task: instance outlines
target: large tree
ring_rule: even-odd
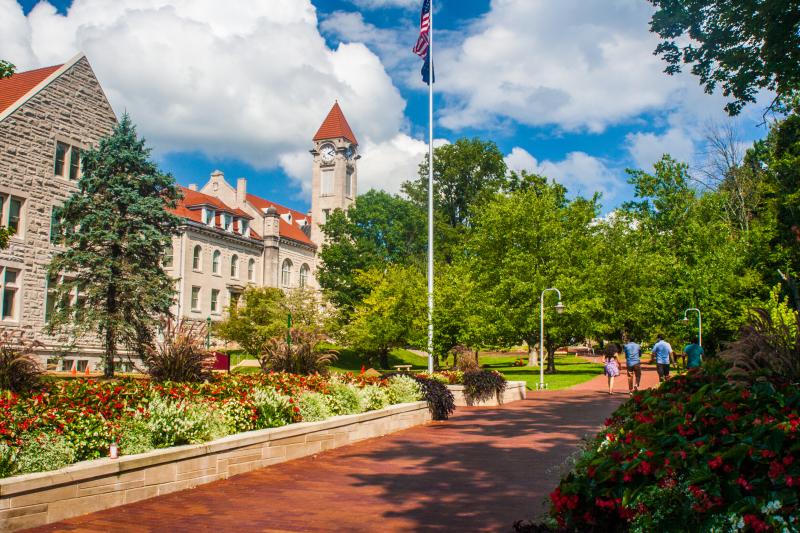
[[[77,185],[77,190],[56,213],[55,234],[63,248],[52,259],[49,269],[55,301],[67,303],[75,299],[83,303],[83,309],[76,313],[69,305],[57,306],[48,328],[51,332],[67,330],[77,335],[93,332],[101,339],[105,351],[104,372],[107,377],[112,377],[119,346],[140,350],[152,341],[153,329],[161,317],[168,315],[175,296],[175,281],[161,268],[164,254],[181,221],[168,211],[180,196],[172,175],[162,173],[149,158],[150,152],[143,139],[139,139],[130,118],[126,113],[109,137],[101,139],[98,146],[82,153],[82,174]]]
[[[738,114],[746,103],[755,102],[759,90],[768,89],[784,97],[800,89],[800,0],[649,0],[657,9],[650,22],[651,30],[665,40],[654,51],[668,63],[665,73],[674,74],[681,71],[681,62],[691,66],[691,72],[699,77],[707,92],[711,93],[721,84],[724,96],[733,98],[725,108],[730,115]]]
[[[273,339],[285,336],[288,329],[288,308],[285,295],[281,289],[269,287],[251,287],[246,289],[239,300],[239,304],[230,308],[228,318],[215,326],[214,333],[222,339],[235,342],[250,355],[258,356],[266,342]],[[307,321],[308,313],[299,312],[297,319],[299,324],[304,325]],[[304,306],[298,305],[298,311]]]

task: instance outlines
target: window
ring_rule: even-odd
[[[82,285],[75,288],[73,295],[75,309],[74,311],[76,320],[81,320],[86,310],[86,306],[87,298],[86,293],[85,286]]]
[[[352,172],[348,171],[346,175],[345,182],[345,196],[350,197],[352,196]]]
[[[58,240],[58,236],[56,233],[56,228],[59,222],[56,210],[57,210],[57,206],[52,206],[51,209],[50,234],[50,244],[56,244]]]
[[[163,265],[164,268],[172,268],[174,261],[174,255],[172,243],[170,243],[166,248],[164,252]]]
[[[323,170],[321,173],[321,196],[330,196],[334,194],[334,174],[333,170]]]
[[[255,282],[255,260],[251,258],[248,262],[248,281],[253,282]]]
[[[0,226],[5,226],[11,229],[15,234],[19,235],[21,230],[23,214],[24,199],[14,196],[0,194]]]
[[[240,297],[240,293],[231,291],[229,291],[229,296],[230,308],[237,308]]]
[[[5,267],[0,267],[0,274],[2,274],[2,278],[0,278],[0,292],[3,296],[0,299],[0,319],[4,321],[12,321],[18,319],[18,312],[19,300],[18,296],[20,271]]]
[[[49,323],[51,321],[56,310],[57,298],[56,291],[57,279],[49,277],[46,283],[45,317],[45,323]]]
[[[289,287],[291,280],[291,274],[292,264],[291,260],[287,259],[282,263],[281,280],[281,285],[285,287]]]
[[[221,253],[219,250],[215,250],[212,257],[212,273],[218,275],[219,275],[219,271],[220,263]]]
[[[72,359],[63,359],[62,362],[62,366],[61,370],[65,372],[73,370],[72,369],[75,361]]]
[[[310,270],[309,266],[307,264],[303,264],[300,269],[299,274],[299,286],[302,288],[306,287],[308,279],[308,275]]]
[[[241,234],[247,237],[249,226],[248,220],[242,219],[240,219],[240,224],[239,226],[241,230]]]
[[[200,245],[194,246],[193,255],[193,270],[197,271],[201,271],[202,264],[201,259],[202,249]]]
[[[216,289],[211,289],[211,297],[210,304],[212,313],[219,313],[219,307],[218,302],[220,290]]]
[[[214,224],[215,215],[215,211],[207,208],[203,208],[204,218],[204,222],[206,225],[213,226]]]
[[[230,274],[232,278],[239,278],[239,260],[238,255],[234,254],[231,259],[230,270]]]
[[[77,362],[77,366],[76,371],[79,372],[85,372],[87,369],[89,361],[87,360],[78,360]]]
[[[191,311],[200,311],[200,287],[192,286],[191,291]]]
[[[330,214],[331,209],[323,209],[323,219],[322,224],[328,223],[326,222],[328,221]]]
[[[227,214],[223,214],[223,229],[226,231],[232,231],[232,228],[233,218],[231,215]]]
[[[56,145],[54,168],[54,175],[74,181],[80,179],[81,169],[80,159],[81,157],[81,152],[80,148],[58,141]]]

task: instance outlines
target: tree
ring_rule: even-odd
[[[681,63],[692,65],[691,72],[699,78],[707,93],[712,93],[720,83],[724,95],[733,99],[724,107],[730,115],[737,115],[746,104],[755,102],[758,91],[763,88],[776,92],[779,97],[787,96],[800,87],[800,3],[795,0],[649,0],[657,9],[650,22],[650,29],[664,40],[654,51],[668,63],[665,73],[674,74],[681,71]]]
[[[57,222],[55,232],[63,249],[55,254],[49,266],[50,279],[63,281],[52,286],[57,302],[70,302],[77,292],[84,307],[76,310],[67,305],[58,306],[48,327],[49,331],[69,330],[79,335],[95,331],[102,341],[105,350],[104,373],[112,378],[119,344],[140,350],[152,342],[153,330],[161,316],[169,315],[175,292],[175,282],[163,270],[162,261],[166,247],[171,245],[171,237],[177,233],[180,220],[166,210],[176,205],[179,192],[171,175],[162,173],[149,159],[150,151],[138,137],[129,116],[125,114],[110,136],[100,140],[99,146],[82,152],[82,174],[77,185],[78,189],[55,214]]]
[[[5,60],[0,60],[0,79],[11,77],[15,72],[15,65]]]
[[[214,333],[222,339],[235,342],[250,355],[258,356],[269,340],[285,337],[288,327],[288,309],[286,305],[286,297],[281,289],[269,287],[248,287],[241,296],[238,306],[229,308],[229,317],[215,326]],[[300,311],[306,307],[299,302],[297,303],[298,323],[302,324],[307,320],[312,320],[307,313]]]
[[[355,309],[351,321],[343,331],[347,344],[362,352],[368,360],[377,357],[382,368],[388,368],[389,361],[388,356],[390,350],[399,347],[411,346],[419,348],[426,344],[427,314],[424,277],[416,268],[397,265],[388,265],[384,268],[374,268],[358,274],[358,283],[363,286],[372,287],[371,291]]]
[[[504,189],[507,181],[507,167],[502,153],[494,142],[477,139],[460,138],[455,143],[436,147],[434,155],[434,208],[442,214],[446,223],[453,228],[469,226],[473,215],[473,207],[481,204],[495,193]],[[413,181],[408,181],[403,184],[403,191],[416,205],[428,206],[428,185],[429,163],[427,155],[419,167],[419,177]]]
[[[346,212],[335,210],[322,228],[325,238],[320,254],[321,262],[317,275],[320,284],[330,299],[346,317],[366,296],[372,288],[359,284],[358,272],[389,264],[407,264],[423,261],[427,244],[425,213],[409,201],[382,191],[371,190],[357,198],[353,205]]]

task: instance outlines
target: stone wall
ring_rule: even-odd
[[[45,324],[45,308],[47,285],[46,270],[55,248],[50,244],[52,209],[65,201],[75,189],[75,182],[55,175],[54,168],[56,142],[60,141],[78,147],[87,148],[112,131],[116,118],[86,58],[82,57],[54,80],[0,122],[0,193],[12,195],[24,199],[19,233],[11,238],[7,249],[0,251],[0,265],[20,270],[19,286],[16,319],[0,322],[0,328],[20,331],[42,342],[52,350],[59,348],[59,340],[45,336],[40,332]]]
[[[522,381],[508,381],[506,389],[503,395],[503,403],[508,403],[525,399],[526,397],[526,382]],[[468,402],[464,394],[464,385],[448,385],[448,389],[450,389],[454,396],[456,406],[495,406],[499,405],[496,398],[492,398],[486,401],[475,403]]]
[[[0,480],[0,531],[11,531],[48,524],[72,517],[187,489],[293,459],[311,455],[366,439],[384,435],[428,422],[431,418],[426,402],[415,402],[361,414],[335,417],[325,421],[294,424],[288,426],[233,435],[208,443],[157,450],[143,454],[122,457],[116,460],[102,459],[80,463],[57,471],[24,475]]]

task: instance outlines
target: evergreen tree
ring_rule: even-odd
[[[162,269],[162,257],[181,221],[166,210],[175,206],[179,192],[171,175],[161,173],[155,164],[149,160],[150,151],[139,137],[127,113],[110,136],[101,140],[98,147],[82,153],[83,174],[78,183],[78,189],[56,213],[56,234],[64,249],[54,256],[49,267],[51,283],[56,302],[63,302],[54,311],[48,328],[49,332],[68,331],[78,336],[95,331],[102,341],[105,351],[105,375],[110,378],[114,373],[114,362],[120,345],[139,351],[152,341],[154,327],[161,316],[168,315],[174,300],[175,282]],[[74,299],[81,308],[71,308],[69,302]]]

